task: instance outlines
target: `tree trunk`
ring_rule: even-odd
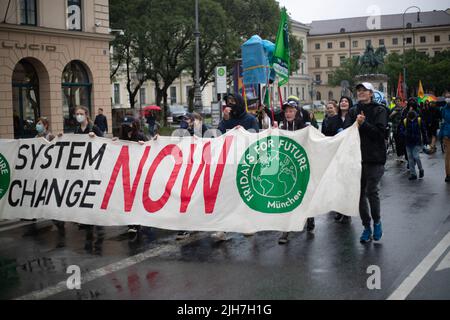
[[[167,88],[165,91],[164,88],[162,93],[163,97],[163,101],[164,105],[163,109],[164,119],[163,124],[164,122],[164,126],[167,126],[167,112],[168,107],[167,102],[168,98],[167,93]]]

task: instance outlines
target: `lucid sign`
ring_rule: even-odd
[[[56,51],[56,46],[51,45],[37,44],[20,43],[11,41],[2,41],[0,46],[4,49],[17,49],[21,50],[26,49],[37,51],[41,51],[54,52]]]

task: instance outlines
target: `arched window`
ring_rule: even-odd
[[[74,111],[75,107],[81,105],[87,107],[91,116],[92,116],[91,107],[91,90],[92,86],[86,69],[80,61],[71,61],[64,69],[62,76],[63,115],[64,119],[64,132],[73,132],[77,125],[74,115]]]
[[[12,80],[13,96],[13,110],[14,132],[14,138],[30,138],[36,135],[35,127],[36,121],[40,116],[39,95],[39,79],[36,70],[30,62],[23,58],[16,66],[13,72]]]
[[[316,100],[323,100],[321,98],[321,94],[318,90],[316,93]]]
[[[330,91],[328,93],[328,100],[333,100],[334,96],[333,98],[333,93],[334,92]]]
[[[345,33],[346,31],[346,29],[345,28],[341,28],[340,31],[340,33]]]

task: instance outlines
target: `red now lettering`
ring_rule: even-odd
[[[132,188],[130,188],[130,178],[129,157],[129,153],[128,146],[123,146],[113,170],[109,183],[102,202],[101,209],[106,210],[108,206],[109,202],[111,196],[120,170],[122,169],[122,179],[124,195],[124,208],[125,212],[130,212],[132,209],[135,197],[136,192],[140,179],[142,172],[143,167],[148,157],[150,150],[150,146],[146,147],[140,161],[137,173],[133,182]]]
[[[153,162],[149,170],[144,184],[143,197],[143,204],[146,211],[153,213],[159,211],[167,202],[171,194],[172,189],[175,183],[182,165],[182,151],[178,146],[174,145],[168,145],[161,151]],[[153,201],[155,200],[150,199],[149,193],[152,180],[155,172],[158,167],[164,158],[170,155],[174,156],[175,161],[175,165],[170,176],[164,192],[160,199]]]

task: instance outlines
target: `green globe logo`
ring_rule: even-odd
[[[225,69],[223,68],[219,68],[218,71],[218,75],[222,77],[223,76],[225,75]]]
[[[258,141],[253,144],[247,149],[242,158],[238,167],[236,181],[240,195],[244,202],[252,209],[259,212],[273,214],[278,214],[291,212],[302,203],[310,178],[310,169],[308,157],[303,147],[293,140],[285,137],[273,136]]]
[[[11,171],[10,170],[9,165],[5,157],[1,154],[0,155],[0,201],[6,193],[9,187]]]

